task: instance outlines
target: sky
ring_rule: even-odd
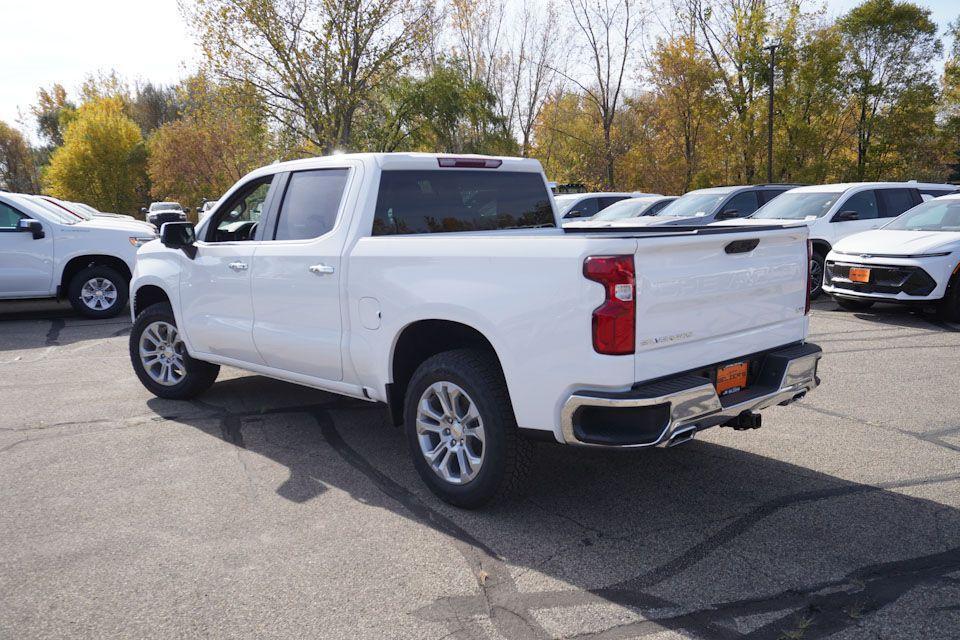
[[[172,84],[184,77],[196,66],[199,58],[190,30],[178,11],[177,0],[0,0],[0,16],[4,16],[0,47],[0,119],[12,125],[19,124],[33,138],[33,125],[28,106],[35,101],[37,90],[59,82],[72,94],[89,75],[114,69],[128,81],[150,81],[156,84]],[[919,0],[918,4],[931,8],[932,16],[943,29],[960,14],[960,7],[955,0]],[[859,0],[835,0],[826,3],[828,16],[838,16],[857,4]]]

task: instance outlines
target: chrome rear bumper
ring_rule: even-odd
[[[636,387],[626,392],[581,391],[571,394],[561,410],[561,430],[564,442],[568,444],[599,447],[634,448],[664,446],[689,440],[696,431],[734,420],[746,412],[754,412],[777,404],[786,404],[799,399],[818,386],[817,367],[823,351],[817,345],[806,343],[761,355],[760,371],[747,389],[720,398],[710,380],[699,375],[684,375]],[[643,424],[638,437],[631,439],[630,427],[626,426],[621,439],[587,434],[581,423],[592,408],[598,408],[618,423],[625,423],[616,413],[622,408],[627,422],[635,418]]]

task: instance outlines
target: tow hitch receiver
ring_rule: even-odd
[[[742,430],[757,429],[762,426],[762,417],[760,413],[749,411],[744,411],[735,418],[723,424],[722,426],[730,427],[736,430]]]

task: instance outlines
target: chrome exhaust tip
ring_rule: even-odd
[[[698,425],[687,425],[689,426],[682,427],[675,431],[671,436],[666,446],[671,447],[686,443],[693,440],[695,434],[698,429]]]

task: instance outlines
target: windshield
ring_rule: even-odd
[[[772,200],[760,208],[750,217],[761,219],[778,219],[803,220],[819,218],[826,214],[841,194],[841,192],[787,192]]]
[[[150,205],[150,211],[178,211],[182,209],[181,205],[178,203],[154,203]]]
[[[932,200],[917,206],[904,213],[882,228],[884,229],[895,230],[933,231],[960,232],[960,199],[952,199],[948,200]]]
[[[608,221],[626,219],[641,216],[644,210],[656,200],[645,198],[634,198],[619,201],[607,207],[594,216],[591,220]]]
[[[727,193],[713,193],[691,192],[686,194],[669,204],[655,215],[659,216],[680,217],[703,217],[711,214],[727,195]]]
[[[58,223],[70,225],[79,223],[82,219],[74,215],[52,203],[41,198],[30,198],[30,203],[43,210],[49,218]]]

